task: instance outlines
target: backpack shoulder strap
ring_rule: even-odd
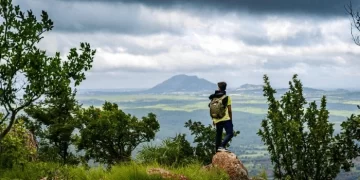
[[[219,99],[223,101],[223,100],[229,96],[226,95],[224,95],[219,98]]]
[[[226,95],[224,95],[221,99],[224,106],[227,106],[228,100],[228,96]]]

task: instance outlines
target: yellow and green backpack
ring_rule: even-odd
[[[227,97],[228,96],[224,95],[221,97],[217,97],[212,99],[209,105],[210,109],[210,116],[213,118],[219,119],[223,118],[226,114],[226,104],[223,104],[223,99]]]

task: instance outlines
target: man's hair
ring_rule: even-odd
[[[227,83],[225,82],[218,82],[218,86],[221,91],[225,91],[227,86]]]

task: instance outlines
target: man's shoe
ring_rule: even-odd
[[[229,152],[226,148],[222,147],[220,147],[216,150],[219,152]]]

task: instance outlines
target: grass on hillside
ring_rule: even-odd
[[[135,107],[137,108],[132,107],[132,108],[125,107],[122,109],[157,109],[165,111],[177,111],[192,112],[198,110],[208,110],[208,102],[198,102],[196,103],[184,105],[176,105],[162,104],[158,104],[149,106]],[[263,108],[251,107],[235,107],[231,110],[238,112],[242,112],[254,114],[258,115],[262,115],[267,113],[267,109]]]
[[[165,111],[177,111],[192,112],[198,110],[206,110],[208,109],[207,102],[199,102],[197,103],[185,105],[181,105],[175,106],[177,105],[162,104],[150,105],[152,106],[133,107],[119,106],[119,108],[124,110],[129,109],[157,109]],[[235,112],[241,112],[253,114],[258,115],[264,115],[267,113],[267,109],[265,108],[251,107],[237,107],[235,106],[231,109]],[[329,109],[330,115],[345,117],[350,117],[351,114],[357,114],[358,112],[359,111],[338,110],[333,109]],[[83,105],[84,108],[86,108],[90,106],[91,105]],[[100,106],[94,106],[100,108],[102,107]],[[256,101],[252,103],[256,104]],[[306,111],[306,109],[303,110]]]
[[[58,164],[48,163],[30,163],[22,168],[20,167],[9,170],[0,170],[0,180],[11,180],[15,179],[28,180],[40,179],[46,177],[49,179],[53,179],[54,176],[60,179],[70,179],[93,180],[97,180],[101,179],[106,180],[160,180],[164,179],[157,175],[148,175],[147,172],[148,168],[156,168],[161,167],[157,164],[147,165],[142,165],[134,163],[125,164],[121,165],[113,166],[111,170],[107,171],[101,167],[86,169],[84,167],[66,166],[62,166]],[[176,174],[180,174],[185,176],[192,180],[222,180],[228,179],[228,175],[222,171],[218,170],[207,171],[202,169],[200,164],[192,164],[184,167],[176,168],[164,167],[164,169]]]
[[[119,108],[124,110],[129,109],[141,109],[171,111],[178,111],[191,112],[199,110],[207,110],[209,101],[207,97],[203,96],[195,95],[86,95],[82,95],[77,97],[77,99],[82,100],[96,99],[97,100],[105,100],[119,103]],[[267,112],[267,108],[247,106],[243,106],[247,104],[252,105],[250,104],[266,105],[266,100],[262,97],[258,96],[246,95],[232,95],[233,111],[237,112],[241,112],[253,114],[258,115],[265,115]],[[329,109],[331,115],[344,117],[348,117],[352,114],[358,111],[353,111],[333,109]],[[127,102],[139,102],[151,102],[151,106],[150,104],[135,107],[126,105]],[[175,101],[179,100],[183,101],[177,105],[172,103],[168,104],[162,102],[158,102],[161,100],[170,100]],[[358,104],[358,102],[349,100],[347,101],[337,100],[336,99],[337,103],[350,104]],[[89,104],[84,104],[83,107],[89,107]],[[331,97],[328,101],[335,101]],[[242,107],[235,106],[238,104],[243,105]],[[101,107],[99,104],[97,107]]]

